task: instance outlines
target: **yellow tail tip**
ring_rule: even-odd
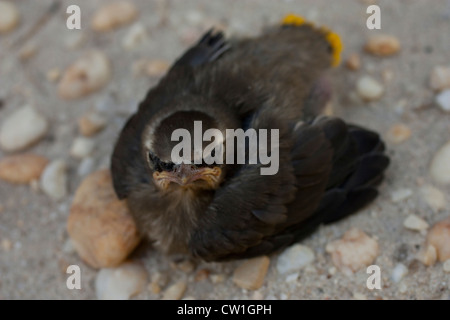
[[[308,23],[307,20],[300,16],[293,14],[287,14],[283,19],[281,24],[284,25],[289,25],[300,26]]]
[[[326,39],[327,41],[330,45],[332,49],[332,66],[334,67],[339,65],[341,57],[340,56],[343,49],[343,44],[338,34],[334,32],[328,31],[326,34]]]
[[[328,28],[324,26],[317,28],[325,37],[325,38],[330,45],[332,49],[332,67],[339,66],[341,58],[340,56],[343,49],[343,44],[339,35]],[[286,25],[299,26],[306,25],[314,27],[313,23],[300,16],[293,14],[289,14],[284,17],[282,21],[282,25]]]

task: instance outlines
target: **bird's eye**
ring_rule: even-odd
[[[172,162],[164,163],[166,162],[161,162],[161,166],[163,170],[168,171],[172,171],[174,166],[174,163]]]

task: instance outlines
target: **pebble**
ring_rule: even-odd
[[[147,63],[146,68],[146,73],[148,76],[157,78],[161,77],[169,70],[170,66],[170,65],[167,61],[163,60],[152,60]]]
[[[74,157],[74,158],[81,159],[85,158],[90,155],[93,151],[95,147],[95,142],[93,139],[84,137],[77,137],[73,142],[73,143],[70,150],[70,155]]]
[[[138,23],[131,27],[122,40],[122,45],[125,49],[130,50],[131,50],[137,47],[146,41],[148,36],[145,28],[142,24]]]
[[[76,250],[82,259],[91,267],[98,268],[114,267],[126,259],[126,258],[137,245],[140,240],[138,231],[133,218],[129,212],[125,201],[118,199],[112,186],[112,180],[109,169],[93,172],[82,181],[75,194],[70,211],[67,225],[67,229]]]
[[[379,248],[377,242],[359,229],[353,228],[345,233],[342,239],[336,240],[327,244],[326,251],[331,254],[333,264],[342,272],[349,275],[356,271],[373,263],[379,253]]]
[[[226,280],[226,276],[223,274],[214,274],[210,276],[210,279],[213,284],[217,284],[222,283]]]
[[[375,35],[369,38],[365,46],[365,50],[369,53],[378,56],[384,57],[393,55],[399,52],[401,48],[399,40],[395,37],[391,35],[385,35],[379,34],[381,35]]]
[[[297,271],[302,268],[314,261],[315,257],[314,252],[309,248],[300,244],[296,244],[283,251],[278,258],[276,267],[278,272],[281,274],[284,274]]]
[[[299,273],[295,273],[288,275],[285,280],[285,282],[289,283],[293,283],[297,282],[297,281],[299,277]]]
[[[67,167],[66,163],[62,160],[58,159],[51,162],[46,166],[42,174],[40,179],[41,185],[41,189],[50,197],[55,200],[60,200],[67,195]]]
[[[430,175],[434,181],[440,184],[450,184],[450,142],[448,142],[440,148],[434,156],[431,162],[430,169]]]
[[[413,192],[411,189],[403,188],[395,190],[391,193],[391,201],[395,203],[402,201],[412,196]]]
[[[450,259],[447,259],[443,264],[443,269],[446,273],[450,273]]]
[[[198,270],[195,275],[194,280],[197,282],[206,280],[210,275],[211,271],[209,269],[203,268],[199,270]]]
[[[244,261],[234,272],[233,277],[233,281],[238,287],[249,290],[256,290],[260,288],[263,284],[270,263],[270,259],[266,256],[261,256]]]
[[[176,268],[181,271],[185,273],[191,273],[193,272],[195,268],[195,264],[190,260],[188,259],[186,259],[176,264]]]
[[[433,68],[430,78],[429,86],[434,90],[436,91],[440,91],[446,89],[450,89],[450,67],[441,66],[437,66]]]
[[[19,16],[19,12],[16,6],[13,2],[7,1],[0,1],[0,34],[9,32],[16,28],[18,26],[20,18]]]
[[[6,156],[0,160],[0,178],[8,182],[12,183],[23,184],[27,184],[34,180],[39,179],[44,169],[49,161],[47,158],[34,154],[17,154],[19,155]]]
[[[83,136],[90,137],[96,134],[101,131],[106,127],[107,123],[107,117],[101,112],[94,110],[90,110],[81,117],[80,117],[78,121],[78,125],[79,131]]]
[[[98,272],[95,283],[95,287],[97,298],[101,300],[127,300],[133,296],[143,291],[147,284],[148,280],[148,275],[142,264],[134,262],[126,262],[114,268],[108,268],[102,269]]]
[[[357,292],[356,291],[353,295],[353,298],[356,300],[367,300],[367,296],[361,293]]]
[[[110,61],[104,53],[98,50],[92,50],[81,57],[66,69],[59,83],[58,91],[60,96],[65,99],[76,99],[87,95],[98,90],[107,84],[112,77],[112,73]]]
[[[396,283],[399,283],[404,276],[408,273],[408,269],[404,264],[400,263],[396,265],[392,271],[391,276],[392,281]]]
[[[91,157],[85,157],[87,158],[83,158],[79,165],[77,169],[77,173],[78,175],[83,177],[92,172],[94,168],[95,164],[95,160]]]
[[[26,61],[30,59],[34,56],[35,56],[38,51],[38,48],[36,44],[34,43],[27,43],[21,48],[20,49],[18,55],[21,61]]]
[[[429,231],[427,237],[427,244],[435,247],[437,255],[437,259],[442,262],[446,261],[446,260],[450,259],[450,218],[441,221],[435,224]]]
[[[180,300],[183,296],[187,288],[187,281],[185,280],[181,280],[167,288],[163,294],[161,300]]]
[[[438,211],[443,210],[446,206],[446,201],[444,193],[438,189],[434,187],[429,185],[426,185],[421,187],[420,192],[422,196],[425,201],[434,211]]]
[[[437,259],[437,251],[435,247],[431,245],[428,244],[418,253],[417,258],[420,261],[425,265],[428,266],[434,265]]]
[[[149,289],[152,293],[157,294],[159,294],[161,292],[161,288],[166,286],[169,280],[169,278],[166,273],[157,272],[153,274],[151,278],[151,282],[149,285]]]
[[[0,145],[4,151],[13,152],[22,150],[32,145],[40,140],[47,133],[48,127],[48,121],[34,108],[28,105],[27,105],[20,108],[7,117],[3,123],[0,132]]]
[[[251,300],[264,300],[264,296],[262,292],[258,290],[259,291],[254,291],[251,297]]]
[[[386,135],[387,140],[392,143],[395,144],[399,144],[409,139],[411,135],[411,129],[407,126],[403,124],[394,124],[388,131]]]
[[[58,81],[61,75],[59,68],[53,68],[49,70],[48,69],[46,76],[48,81],[53,83],[54,82]]]
[[[346,63],[347,68],[355,71],[360,69],[361,65],[361,61],[360,57],[357,53],[353,53],[347,58]]]
[[[420,231],[428,229],[429,226],[427,222],[421,218],[413,214],[411,214],[404,220],[403,224],[405,228],[416,231]]]
[[[11,249],[13,245],[11,241],[8,239],[4,239],[1,241],[1,245],[3,249],[5,252],[9,252]]]
[[[95,13],[93,18],[91,22],[91,26],[93,30],[103,32],[112,30],[128,24],[135,20],[138,14],[138,10],[133,3],[125,1],[119,1],[115,2],[109,3],[103,6]]]
[[[408,288],[408,285],[407,287],[406,283],[403,282],[399,284],[399,290],[398,288],[399,293],[404,294],[407,292]]]
[[[369,76],[362,76],[358,81],[356,85],[356,89],[359,96],[363,99],[367,101],[373,101],[377,100],[383,95],[384,91],[384,89],[382,85],[377,81],[371,77]]]
[[[446,112],[450,112],[450,89],[446,89],[440,93],[435,97],[435,100],[437,104],[442,110]]]

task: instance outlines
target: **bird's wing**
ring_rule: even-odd
[[[143,123],[140,119],[140,117],[135,114],[126,123],[115,146],[111,160],[111,172],[115,191],[119,199],[123,199],[127,197],[130,191],[130,187],[143,183],[148,184],[150,183],[149,179],[150,175],[147,173],[146,164],[141,154],[141,136],[143,127]]]
[[[320,224],[332,221],[354,212],[373,199],[376,194],[374,185],[380,178],[389,161],[382,153],[382,142],[369,131],[345,124],[342,120],[336,118],[322,117],[311,123],[304,123],[287,132],[280,133],[280,170],[276,175],[270,176],[259,175],[260,165],[245,165],[242,170],[217,191],[214,199],[202,218],[190,241],[191,248],[194,254],[206,260],[222,260],[247,257],[270,253],[292,243],[316,228]]]
[[[318,204],[321,194],[325,188],[331,166],[332,151],[328,142],[323,134],[317,129],[304,135],[302,139],[306,142],[313,139],[313,143],[305,144],[304,154],[308,157],[309,162],[305,164],[305,169],[296,171],[292,164],[291,150],[294,142],[292,138],[293,130],[282,122],[277,122],[276,109],[263,108],[255,116],[251,122],[251,127],[257,129],[279,129],[279,171],[274,175],[261,175],[262,164],[246,164],[217,190],[213,201],[199,220],[197,229],[193,232],[190,242],[191,249],[194,254],[206,260],[214,260],[227,259],[261,243],[268,236],[273,234],[288,221],[293,219],[288,215],[294,214],[299,217],[308,216]],[[298,188],[302,184],[309,187],[307,197],[313,196],[313,203],[294,213],[288,212],[287,204],[293,201]],[[314,170],[319,166],[321,170]]]
[[[196,67],[216,60],[226,52],[230,47],[225,38],[222,32],[216,32],[212,29],[203,35],[201,39],[193,46],[186,51],[173,65],[172,69],[182,66]]]

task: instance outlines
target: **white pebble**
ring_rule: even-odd
[[[77,137],[74,141],[71,148],[70,152],[71,156],[76,157],[74,158],[80,159],[84,158],[88,156],[93,152],[95,145],[95,141],[92,139],[84,137]]]
[[[313,251],[309,248],[303,245],[297,244],[286,249],[278,258],[276,267],[280,274],[285,274],[290,272],[294,272],[314,261],[315,256]]]
[[[430,86],[433,90],[440,91],[446,89],[450,89],[450,67],[438,66],[436,66],[433,70],[430,77]]]
[[[145,42],[147,38],[147,33],[144,26],[142,24],[138,23],[131,27],[127,33],[124,37],[122,41],[122,45],[125,49],[130,50],[135,48]]]
[[[377,81],[371,77],[367,76],[362,76],[358,81],[356,87],[359,96],[365,100],[370,101],[377,100],[383,95],[384,91],[384,89],[382,85]]]
[[[446,204],[445,196],[442,191],[432,186],[426,185],[422,187],[420,191],[422,196],[425,201],[433,210],[438,211],[439,211],[445,208]]]
[[[392,202],[399,202],[404,200],[410,197],[413,193],[411,189],[401,188],[403,189],[398,189],[392,192],[391,194],[391,198]]]
[[[191,10],[187,12],[186,12],[184,16],[186,20],[189,25],[197,26],[201,24],[204,20],[204,17],[202,13],[198,11]]]
[[[416,231],[420,231],[425,230],[429,227],[428,223],[421,218],[413,214],[411,214],[405,219],[403,224],[405,228]]]
[[[450,259],[446,260],[443,264],[443,269],[446,273],[450,273]]]
[[[288,283],[293,283],[297,281],[299,276],[299,273],[294,273],[292,274],[291,274],[287,276],[285,281]]]
[[[44,192],[53,199],[58,200],[62,199],[67,193],[67,174],[66,172],[67,168],[66,163],[62,160],[54,160],[47,165],[42,174],[40,179],[41,183],[41,187]]]
[[[450,142],[448,142],[440,148],[434,156],[431,163],[430,168],[430,174],[434,181],[440,184],[450,184]]]
[[[139,293],[145,288],[148,281],[148,276],[146,270],[140,263],[131,262],[127,262],[117,267],[101,269],[97,276],[95,283],[96,294],[98,299],[103,300],[126,300]]]
[[[402,293],[403,294],[407,292],[408,288],[406,284],[406,283],[403,282],[399,284],[399,293]]]
[[[367,296],[361,293],[357,292],[356,291],[353,295],[353,298],[356,300],[367,300]]]
[[[446,112],[450,112],[450,89],[447,89],[438,94],[435,99],[436,102],[441,109]]]
[[[22,150],[30,146],[42,138],[46,133],[48,129],[48,122],[36,109],[28,105],[22,107],[6,118],[0,130],[0,144],[3,150],[10,152]]]
[[[8,32],[12,30],[18,25],[19,21],[19,12],[17,8],[14,3],[7,1],[0,1],[0,33],[4,33]]]
[[[408,269],[404,264],[400,263],[396,265],[392,271],[391,276],[392,281],[396,283],[400,282],[401,279],[408,273]]]
[[[94,169],[95,164],[95,160],[91,157],[85,157],[80,163],[77,170],[77,174],[82,177],[87,175],[93,171]]]

